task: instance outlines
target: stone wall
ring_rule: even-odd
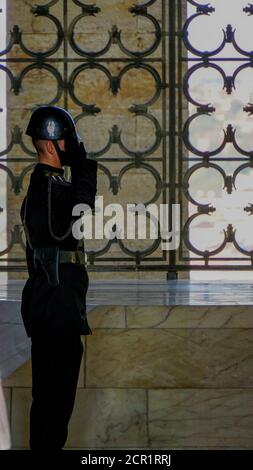
[[[253,326],[252,307],[225,307],[112,307],[97,307],[90,313],[89,322],[94,334],[84,338],[85,349],[74,411],[70,425],[67,448],[154,448],[158,449],[215,448],[227,449],[252,448],[253,438],[252,434],[253,420],[250,410],[253,403],[252,349],[253,341]],[[9,412],[14,448],[26,448],[28,444],[28,421],[31,398],[31,379],[30,362],[8,378],[4,383]]]

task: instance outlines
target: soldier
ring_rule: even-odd
[[[68,424],[73,409],[83,348],[80,335],[92,334],[86,315],[86,296],[89,280],[85,265],[85,251],[79,247],[79,242],[73,237],[72,226],[77,217],[72,217],[72,209],[77,204],[87,204],[94,210],[97,185],[97,162],[87,158],[83,144],[78,136],[75,124],[70,114],[64,109],[53,106],[40,106],[32,115],[25,134],[32,137],[33,144],[38,154],[38,162],[35,166],[31,176],[27,194],[23,201],[20,213],[26,236],[26,257],[29,276],[22,293],[21,313],[27,334],[31,339],[32,377],[32,404],[30,412],[30,448],[58,450],[63,448],[67,438]],[[66,181],[63,176],[64,171],[62,166],[69,166],[71,170],[71,182]]]

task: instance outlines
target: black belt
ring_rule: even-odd
[[[59,264],[66,263],[72,263],[76,264],[85,265],[86,263],[86,253],[79,251],[68,251],[60,250],[58,245],[51,247],[36,247],[33,254],[34,264],[35,269],[39,268],[38,267],[38,262],[46,274],[49,284],[56,287],[59,283],[59,272],[58,270]]]
[[[86,260],[86,254],[82,252],[78,251],[64,251],[60,250],[59,255],[59,262],[62,263],[68,263],[85,264]]]

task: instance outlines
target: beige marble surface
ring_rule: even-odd
[[[93,338],[88,338],[86,356],[86,383],[88,387],[139,387],[143,388],[176,387],[186,388],[191,387],[209,388],[222,387],[253,387],[253,329],[175,329],[138,329],[97,330]]]
[[[12,438],[12,446],[15,448],[29,448],[29,418],[30,408],[32,400],[32,392],[31,388],[20,387],[12,388],[12,408],[10,422]]]
[[[141,447],[147,445],[147,425],[146,402],[146,394],[145,390],[103,389],[105,390],[82,389],[78,389],[77,394],[74,412],[71,419],[67,447],[86,447],[90,448],[102,446],[106,447],[115,446],[119,448],[137,445]],[[16,448],[23,448],[28,446],[29,421],[29,412],[31,401],[31,388],[15,388],[13,392],[13,406],[11,423],[13,446]]]
[[[0,382],[0,450],[6,450],[10,449],[11,445],[11,439],[9,425],[9,414],[10,408],[9,410],[10,400],[10,390],[5,390],[5,394],[3,390],[1,380]]]
[[[123,306],[115,306],[103,306],[95,307],[89,315],[89,323],[92,329],[109,328],[125,328],[126,324],[126,308]]]
[[[253,403],[253,356],[252,352],[253,334],[252,306],[204,306],[164,305],[156,306],[108,305],[95,307],[89,314],[89,321],[93,334],[83,338],[85,347],[79,380],[76,403],[69,430],[69,436],[66,448],[105,448],[138,448],[215,449],[252,448],[253,443],[251,407]],[[31,402],[31,372],[29,362],[4,381],[7,407],[12,431],[13,448],[28,448],[29,411]]]
[[[253,449],[253,417],[252,413],[253,399],[253,389],[246,390],[238,389],[222,389],[214,390],[188,389],[180,390],[152,390],[148,391],[149,415],[149,428],[151,447],[167,446],[171,448],[176,447],[189,447],[206,448],[211,447],[224,448],[229,447],[234,449],[241,448]]]
[[[253,419],[250,410],[253,404],[253,391],[238,388],[232,389],[223,388],[211,390],[195,389],[115,389],[111,388],[99,389],[78,389],[76,402],[69,429],[69,435],[66,448],[81,448],[86,449],[105,448],[115,448],[192,449],[252,449],[253,443]],[[28,446],[28,427],[29,411],[31,400],[31,390],[27,388],[18,388],[13,390],[12,431],[13,448],[24,448]]]
[[[126,446],[147,446],[147,425],[146,402],[146,394],[145,390],[137,389],[116,389],[112,388],[100,390],[93,389],[78,390],[75,409],[70,424],[70,434],[67,442],[67,446],[72,447],[81,447],[106,446],[108,447],[117,445],[117,447]]]
[[[197,306],[187,306],[176,305],[169,307],[143,307],[145,306],[138,307],[126,306],[126,326],[129,328],[195,328],[253,328],[253,307],[245,306]],[[93,322],[93,313],[90,320]]]

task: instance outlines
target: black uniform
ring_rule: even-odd
[[[29,277],[24,287],[22,295],[21,313],[26,330],[32,341],[32,350],[33,400],[30,417],[30,449],[46,448],[51,449],[62,449],[67,437],[67,427],[73,407],[83,348],[80,335],[87,335],[92,333],[86,317],[86,295],[89,283],[88,272],[83,264],[64,262],[58,263],[58,285],[50,284],[47,272],[40,261],[34,258],[36,248],[45,247],[53,257],[55,263],[55,253],[75,252],[78,248],[78,241],[72,235],[72,223],[79,217],[72,217],[72,210],[75,204],[84,203],[93,208],[95,203],[97,162],[86,158],[76,172],[73,171],[71,183],[66,181],[63,176],[63,169],[42,163],[37,163],[31,175],[29,188],[21,208],[21,218],[25,226],[27,239],[26,254]]]

